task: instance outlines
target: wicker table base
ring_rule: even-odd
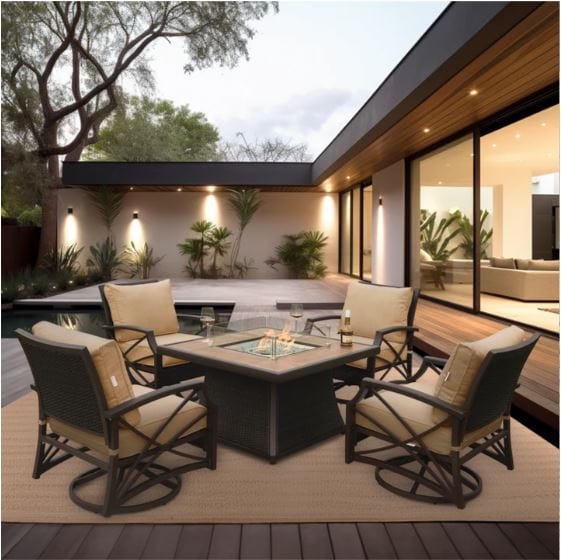
[[[321,373],[300,378],[280,384],[210,368],[203,368],[209,396],[218,407],[218,435],[219,441],[269,459],[272,464],[279,458],[335,435],[342,433],[344,425],[336,402],[332,384],[331,372]]]

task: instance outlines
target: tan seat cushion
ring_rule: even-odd
[[[371,339],[377,331],[383,328],[407,325],[407,317],[412,299],[413,291],[410,287],[402,288],[388,287],[354,282],[349,284],[343,310],[351,309],[351,324],[355,335]],[[405,340],[405,332],[397,332],[387,336],[388,340],[400,342]]]
[[[154,356],[146,338],[136,345],[127,356],[128,361],[138,362],[143,365],[154,366]],[[200,338],[199,336],[182,333],[175,333],[155,337],[157,345],[166,345],[189,341],[195,339]],[[187,362],[177,358],[169,356],[163,356],[162,363],[164,368],[181,364],[187,363]],[[136,343],[136,339],[132,341],[122,342],[118,343],[123,353],[123,354],[132,346]]]
[[[65,328],[46,321],[41,321],[33,326],[32,331],[34,335],[47,341],[79,346],[85,346],[89,351],[98,375],[108,408],[112,408],[134,398],[132,387],[120,349],[115,341],[99,337],[86,333]],[[135,425],[141,420],[138,411],[131,411],[125,416],[128,422]]]
[[[508,347],[521,343],[525,337],[524,331],[516,326],[511,326],[480,340],[468,343],[462,343],[457,346],[446,363],[435,387],[435,396],[460,408],[464,406],[474,380],[482,363],[489,351]],[[435,409],[433,419],[437,422],[446,417],[446,413]]]
[[[144,405],[137,410],[140,420],[135,428],[150,437],[157,432],[163,421],[169,417],[182,400],[174,394]],[[104,455],[109,455],[110,451],[106,445],[103,437],[97,434],[70,425],[51,417],[48,421],[51,428],[54,432]],[[175,436],[176,432],[205,412],[206,408],[200,404],[189,402],[184,407],[170,422],[158,437],[159,443],[165,443]],[[129,429],[121,428],[119,432],[119,441],[118,456],[122,458],[137,454],[142,450],[146,443],[144,439]],[[189,428],[182,436],[190,434],[207,427],[206,415]],[[138,385],[133,385],[134,393],[136,397],[152,391],[152,389]]]
[[[399,441],[405,441],[411,438],[411,434],[395,416],[377,397],[373,396],[357,404],[356,424],[370,430],[380,433],[385,434],[384,429],[391,433]],[[433,406],[400,394],[382,390],[378,393],[398,412],[415,433],[420,434],[440,423],[433,419]],[[442,426],[421,438],[424,444],[431,450],[439,454],[448,455],[452,450],[452,428],[448,426]],[[461,445],[462,449],[477,441],[498,428],[502,419],[500,418],[481,428],[465,435]],[[427,394],[433,394],[436,385],[420,381],[406,386]],[[367,414],[382,425],[384,430],[359,413]]]
[[[392,361],[395,359],[395,355],[391,348],[386,343],[382,343],[380,351],[376,358],[375,367],[381,367],[387,365],[387,361]],[[362,369],[366,369],[367,365],[367,359],[362,359],[347,364],[351,366]],[[373,339],[357,336],[353,336],[353,340],[362,344],[373,344]],[[407,355],[407,348],[405,348],[401,354],[401,358],[405,359]],[[397,343],[392,343],[397,351],[401,348],[401,344]]]
[[[164,280],[159,282],[131,285],[104,284],[104,293],[111,312],[113,324],[118,325],[128,324],[153,330],[156,335],[171,334],[179,331],[179,325],[172,295],[170,280]],[[114,336],[119,343],[143,337],[142,333],[129,330],[117,329]]]

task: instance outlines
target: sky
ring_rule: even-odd
[[[192,110],[205,113],[209,121],[216,126],[225,141],[236,141],[236,132],[243,132],[249,141],[279,136],[294,143],[306,143],[310,157],[314,160],[365,102],[444,9],[448,2],[360,2],[288,1],[279,3],[280,8],[277,14],[271,13],[252,25],[258,34],[249,42],[250,61],[242,60],[232,69],[216,66],[187,75],[183,73],[184,59],[180,43],[162,41],[153,47],[152,55],[157,97],[171,99],[177,104],[188,104]]]

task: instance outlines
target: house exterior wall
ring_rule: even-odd
[[[236,219],[228,207],[225,193],[193,192],[130,192],[125,196],[123,208],[113,227],[113,236],[118,246],[123,247],[132,240],[141,244],[146,241],[154,250],[155,256],[166,255],[151,273],[159,277],[178,277],[186,275],[185,268],[187,257],[180,255],[177,245],[187,237],[197,236],[188,229],[196,220],[207,219],[235,231]],[[239,256],[253,259],[255,268],[247,276],[253,278],[280,278],[288,276],[288,272],[280,266],[277,272],[263,262],[269,257],[273,256],[275,247],[281,242],[283,234],[293,234],[305,230],[322,230],[329,238],[325,253],[325,262],[329,271],[336,272],[338,264],[338,198],[336,194],[318,193],[280,193],[262,192],[263,204],[245,231]],[[83,190],[77,189],[61,189],[59,193],[58,228],[59,246],[67,246],[74,243],[85,248],[81,256],[81,264],[85,265],[89,246],[104,240],[107,234],[106,229]],[[137,211],[140,219],[133,221],[132,214]],[[67,207],[73,207],[73,214],[67,214]]]
[[[372,249],[372,283],[400,286],[404,286],[405,273],[404,269],[405,261],[405,163],[403,159],[376,173],[372,177],[373,190]],[[379,197],[382,197],[382,205],[379,204]]]

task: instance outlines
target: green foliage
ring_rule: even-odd
[[[459,246],[463,251],[466,258],[473,258],[474,254],[473,250],[474,246],[473,235],[473,225],[467,215],[461,214],[458,220],[462,240],[459,245]],[[487,251],[491,242],[493,233],[493,228],[487,230],[485,227],[485,222],[490,214],[486,208],[485,210],[480,210],[480,258],[484,259],[488,258]]]
[[[84,247],[79,248],[74,244],[65,249],[63,248],[50,250],[41,261],[39,268],[48,274],[62,273],[76,274],[78,270],[78,265],[77,260]]]
[[[323,232],[317,231],[304,231],[294,235],[283,235],[284,241],[275,250],[276,256],[267,260],[266,264],[276,269],[275,266],[281,264],[288,268],[293,277],[298,278],[315,279],[322,278],[326,275],[327,268],[323,261],[324,257],[323,250],[327,243],[328,238]]]
[[[216,128],[207,121],[204,113],[192,112],[187,105],[176,107],[171,101],[132,96],[126,98],[123,109],[115,113],[105,126],[101,129],[99,141],[92,145],[85,154],[86,158],[102,160],[135,162],[150,161],[209,161],[217,159],[217,146],[219,134]]]
[[[247,267],[247,258],[241,263],[238,261],[242,238],[245,230],[263,203],[260,193],[257,189],[228,189],[228,203],[235,215],[238,221],[238,230],[232,246],[229,265],[229,274],[231,278],[240,277],[244,277],[252,266]]]
[[[229,239],[232,233],[227,227],[222,226],[218,226],[207,220],[201,220],[193,224],[190,229],[201,236],[197,238],[188,238],[182,243],[178,244],[180,253],[189,257],[189,261],[186,267],[186,269],[192,277],[209,278],[217,278],[222,276],[222,271],[218,264],[218,257],[224,257],[230,245]],[[205,258],[210,255],[211,257],[211,262],[208,268],[205,265]]]
[[[118,216],[122,209],[123,202],[126,192],[106,187],[97,187],[85,191],[88,197],[107,229],[108,236],[110,235],[114,222]]]
[[[36,205],[29,209],[24,210],[18,217],[18,224],[25,226],[32,226],[41,227],[42,223],[42,210],[40,206]]]
[[[131,246],[126,248],[123,255],[123,261],[127,266],[132,277],[138,277],[142,279],[148,279],[150,276],[151,269],[159,263],[165,256],[155,257],[154,258],[153,249],[145,242],[143,247],[137,249],[133,241],[131,241]]]
[[[106,281],[112,280],[115,273],[123,263],[122,256],[117,249],[112,239],[108,236],[103,243],[97,243],[89,248],[90,254],[86,262],[86,264],[91,274],[93,279],[97,280]]]
[[[458,247],[448,249],[450,242],[457,237],[461,230],[458,226],[459,215],[459,211],[449,215],[447,218],[442,218],[436,223],[437,216],[436,212],[429,213],[426,209],[421,209],[421,219],[420,230],[421,240],[420,244],[422,249],[426,251],[431,256],[433,260],[444,261],[448,259],[457,251]]]

